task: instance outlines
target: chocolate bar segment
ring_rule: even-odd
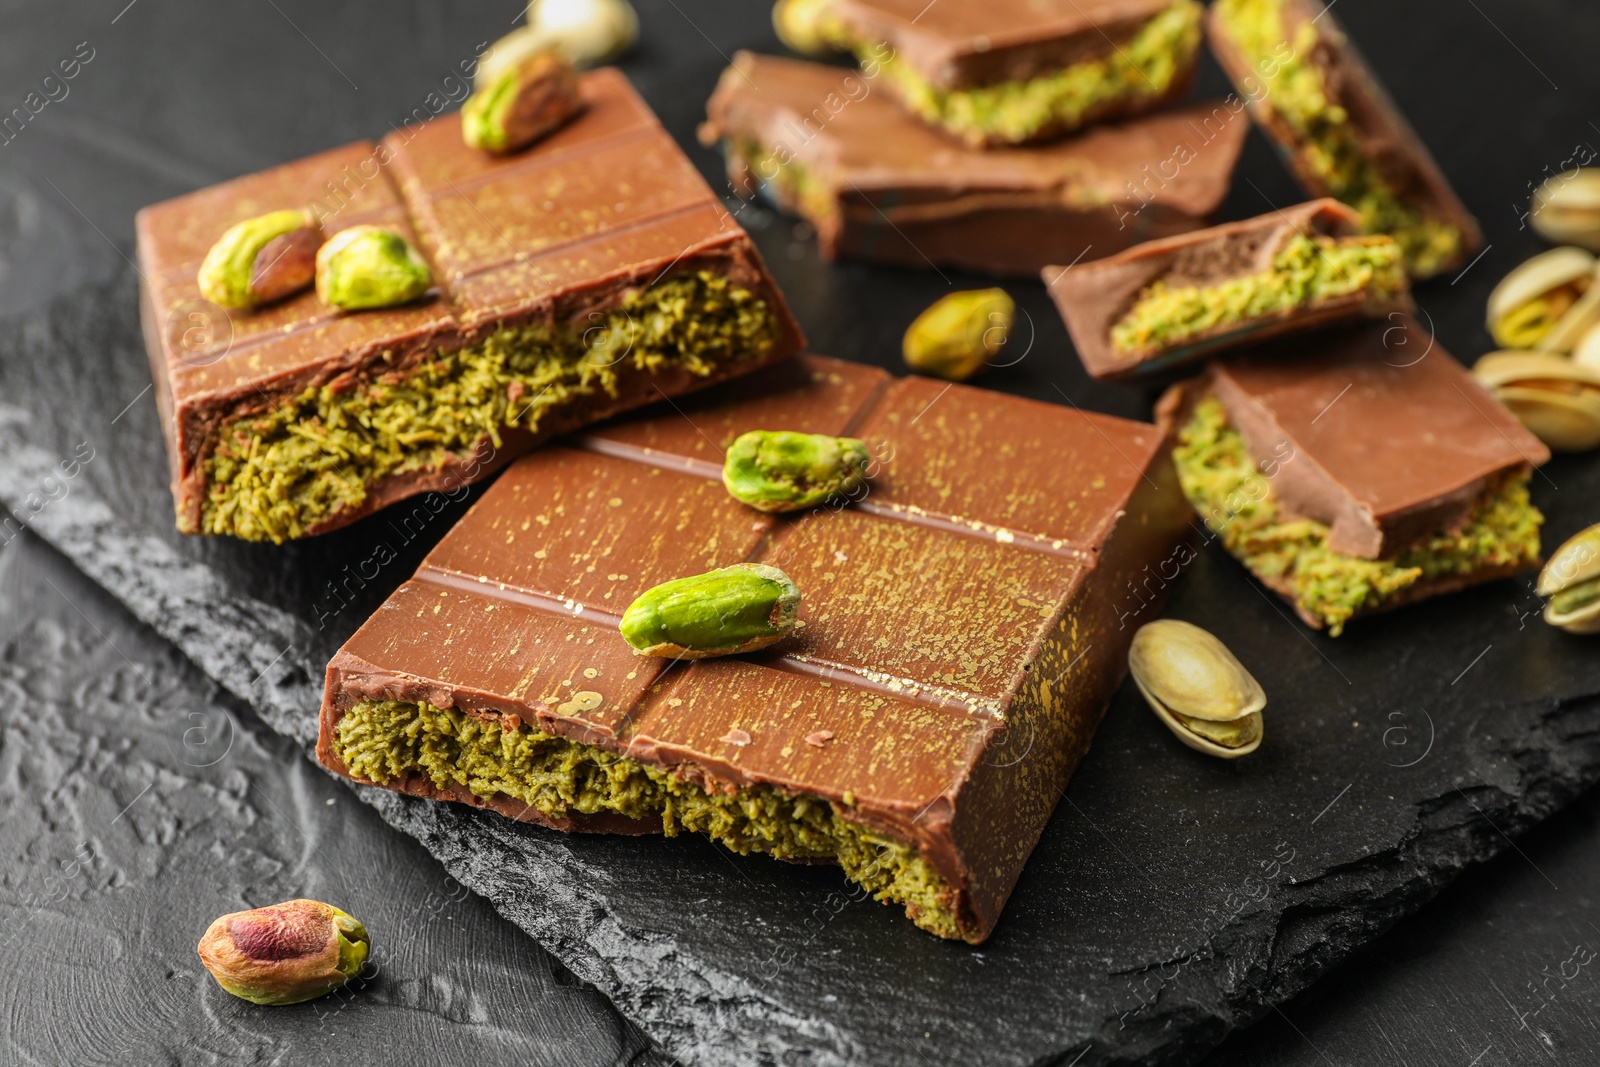
[[[1159,421],[1177,436],[1174,458],[1187,496],[1213,532],[1262,581],[1289,600],[1308,624],[1339,634],[1348,619],[1511,574],[1538,564],[1540,515],[1528,499],[1529,473],[1549,459],[1549,451],[1411,319],[1392,324],[1329,329],[1292,342],[1292,352],[1262,349],[1214,363],[1203,377],[1169,389],[1158,408]]]
[[[1281,150],[1308,195],[1334,197],[1358,209],[1366,232],[1391,234],[1401,243],[1411,275],[1421,280],[1462,266],[1482,247],[1482,232],[1431,156],[1323,0],[1218,0],[1208,14],[1207,31],[1213,52],[1249,104],[1256,121]]]
[[[1202,7],[1194,0],[999,0],[989,3],[928,3],[924,0],[832,0],[828,36],[860,58],[864,70],[881,75],[903,105],[922,120],[976,147],[1034,142],[1069,133],[1092,122],[1130,117],[1182,98],[1192,82],[1201,34]]]
[[[1229,347],[1338,322],[1409,312],[1413,306],[1398,244],[1385,235],[1359,236],[1360,215],[1336,201],[1324,199],[1180,236],[1142,244],[1113,257],[1071,267],[1047,266],[1042,275],[1065,321],[1086,370],[1095,378],[1116,380],[1156,375]]]
[[[867,75],[823,65],[740,52],[719,83],[700,133],[703,144],[722,143],[733,188],[745,197],[762,192],[784,210],[800,214],[817,227],[821,255],[829,259],[860,259],[922,268],[949,265],[998,274],[1034,275],[1048,264],[1101,258],[1143,241],[1199,229],[1224,199],[1248,128],[1242,109],[1218,102],[1179,109],[1120,125],[1098,127],[1068,141],[1025,149],[966,150],[902,112]]]
[[[532,444],[635,406],[741,374],[797,352],[801,336],[751,243],[620,73],[603,69],[582,78],[586,114],[524,153],[500,158],[464,146],[457,114],[391,133],[381,144],[360,143],[147,208],[138,217],[145,329],[168,442],[180,530],[279,541],[334,529],[405,496],[477,481]],[[200,299],[194,273],[212,242],[233,223],[274,209],[308,206],[327,235],[363,222],[391,226],[415,243],[432,265],[437,287],[416,304],[341,314],[307,293],[251,313],[228,314]]]
[[[458,800],[563,830],[704,832],[737,851],[843,866],[848,876],[940,936],[985,939],[1122,676],[1133,619],[1156,609],[1163,582],[1145,582],[1173,552],[1189,520],[1161,434],[1155,427],[921,379],[893,380],[879,370],[809,356],[655,412],[528,455],[510,467],[406,583],[329,663],[318,756],[334,772],[421,796]],[[803,627],[767,652],[681,663],[634,655],[617,630],[620,614],[637,595],[660,582],[747,560],[779,566],[800,585]],[[864,438],[878,464],[866,497],[795,516],[772,516],[737,503],[720,485],[721,453],[741,432],[770,427]]]

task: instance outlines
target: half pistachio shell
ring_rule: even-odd
[[[1569,352],[1587,329],[1600,322],[1600,286],[1596,286],[1596,257],[1582,248],[1566,247],[1552,250],[1528,260],[1505,277],[1489,297],[1486,323],[1497,343],[1509,349],[1538,349]]]
[[[1218,638],[1197,626],[1176,620],[1158,620],[1141,627],[1132,640],[1128,664],[1135,684],[1162,722],[1188,747],[1219,758],[1237,758],[1256,751],[1264,736],[1262,714],[1267,698],[1259,683]]]
[[[1600,447],[1600,372],[1561,356],[1545,352],[1494,352],[1481,358],[1473,369],[1474,376],[1483,384],[1537,436],[1555,451],[1580,452]]]
[[[1543,617],[1551,625],[1575,634],[1600,634],[1600,524],[1581,532],[1563,544],[1552,556],[1540,574],[1537,592],[1549,600]]]
[[[1535,231],[1553,243],[1579,246],[1600,252],[1600,168],[1577,168],[1549,178],[1539,186],[1533,197],[1530,221]]]

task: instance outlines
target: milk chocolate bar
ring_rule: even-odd
[[[1128,117],[1182,98],[1192,83],[1201,35],[1202,7],[1194,0],[994,0],[984,3],[929,3],[925,0],[833,0],[828,6],[827,33],[838,45],[857,54],[867,72],[881,73],[896,98],[921,120],[975,147],[1028,143],[1067,134],[1092,122]]]
[[[1215,362],[1202,377],[1171,388],[1158,405],[1158,421],[1176,435],[1174,458],[1185,493],[1211,530],[1263,583],[1289,601],[1308,624],[1338,636],[1348,620],[1519,572],[1539,563],[1541,515],[1529,500],[1529,473],[1550,458],[1549,450],[1411,319],[1389,323],[1335,328],[1269,346]]]
[[[1410,273],[1418,280],[1456,269],[1472,258],[1483,244],[1480,229],[1426,148],[1322,0],[1217,0],[1207,17],[1209,44],[1267,136],[1275,142],[1309,196],[1337,198],[1359,210],[1366,232],[1391,234],[1402,244]]]
[[[1100,379],[1126,379],[1159,374],[1227,348],[1342,321],[1384,317],[1413,309],[1399,244],[1386,235],[1359,236],[1360,215],[1335,200],[1323,199],[1181,236],[1145,243],[1110,258],[1071,267],[1048,266],[1042,274],[1071,334],[1079,356],[1090,375]]]
[[[1190,516],[1156,427],[817,357],[805,357],[684,402],[526,455],[509,467],[421,566],[329,663],[317,755],[331,771],[421,797],[460,801],[556,829],[642,833],[699,830],[739,852],[842,865],[847,876],[939,936],[985,939],[1123,675],[1130,634],[1156,612]],[[637,656],[618,631],[619,617],[637,595],[662,582],[747,560],[780,567],[800,586],[802,627],[765,652],[689,662]],[[848,503],[787,517],[739,504],[720,483],[724,449],[740,434],[758,427],[861,437],[876,460],[868,492]]]
[[[526,152],[501,158],[465,146],[456,113],[393,132],[380,143],[357,143],[143,209],[138,218],[144,326],[170,458],[179,529],[276,542],[334,529],[401,498],[429,490],[455,489],[485,476],[534,443],[633,407],[749,371],[799,351],[801,336],[751,242],[627,82],[611,69],[583,77],[584,115]],[[398,307],[341,314],[309,292],[255,311],[229,313],[201,299],[195,274],[208,249],[232,223],[283,208],[308,208],[327,235],[364,222],[385,225],[408,237],[430,263],[436,285],[423,299]]]
[[[946,265],[999,274],[1036,275],[1044,266],[1100,258],[1147,240],[1199,229],[1225,198],[1249,123],[1239,109],[1215,102],[1165,112],[1130,123],[1095,128],[1068,141],[1026,149],[975,150],[961,147],[905,114],[863,73],[817,64],[740,52],[719,82],[700,133],[702,143],[724,145],[730,181],[742,197],[762,193],[784,210],[802,215],[816,227],[822,255],[828,259],[858,259],[923,268]]]

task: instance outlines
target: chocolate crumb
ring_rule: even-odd
[[[832,740],[834,736],[833,732],[825,729],[815,731],[809,734],[805,738],[805,742],[813,746],[820,748],[824,747],[828,741]]]
[[[752,736],[748,731],[738,728],[732,728],[718,740],[740,747],[748,746],[753,740]]]

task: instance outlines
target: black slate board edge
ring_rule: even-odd
[[[1137,1002],[1040,1064],[1189,1064],[1235,1029],[1247,1025],[1304,990],[1333,965],[1427,901],[1468,865],[1489,859],[1510,845],[1513,837],[1563,806],[1600,777],[1600,696],[1562,702],[1542,701],[1479,713],[1527,720],[1516,739],[1482,754],[1487,763],[1509,763],[1496,785],[1471,783],[1419,807],[1397,843],[1312,878],[1276,888],[1259,910],[1245,910],[1185,954],[1121,973],[1131,985],[1154,974],[1157,1001],[1168,988],[1167,971],[1182,974],[1182,1002],[1145,1013]],[[390,824],[421,842],[459,882],[484,896],[580,977],[596,986],[668,1052],[693,1063],[805,1063],[819,1067],[860,1062],[859,1048],[837,1027],[776,1002],[745,980],[705,965],[666,938],[647,938],[624,928],[575,874],[564,839],[554,833],[537,857],[537,884],[508,885],[494,855],[467,847],[461,832],[474,819],[480,847],[486,835],[504,849],[526,854],[519,828],[474,812],[353,785],[354,791]],[[229,593],[208,566],[183,559],[163,542],[125,530],[113,512],[89,491],[73,484],[52,499],[38,487],[60,481],[63,459],[26,441],[29,412],[0,403],[0,502],[262,719],[268,727],[291,738],[312,758],[323,669],[299,651],[312,645],[304,623],[265,605]],[[1270,963],[1236,970],[1233,960],[1265,957]]]

